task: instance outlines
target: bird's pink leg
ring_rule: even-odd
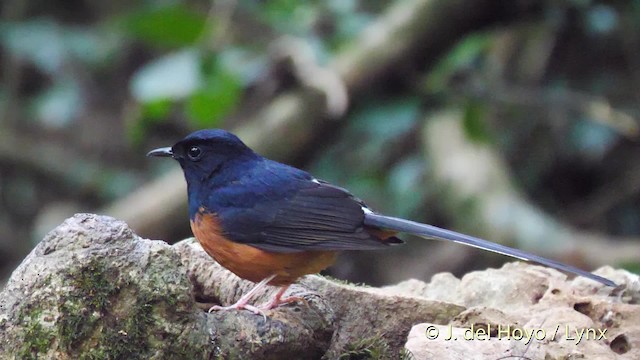
[[[210,313],[213,311],[218,311],[239,310],[246,309],[256,314],[261,315],[266,318],[266,316],[263,310],[255,306],[249,304],[249,302],[253,296],[270,282],[276,276],[275,274],[266,278],[259,283],[248,292],[241,297],[235,304],[227,306],[221,306],[217,305],[210,308],[208,312]]]
[[[287,285],[280,288],[280,289],[270,301],[264,304],[259,306],[259,309],[264,310],[270,310],[277,307],[281,305],[299,301],[305,301],[305,299],[301,297],[293,296],[282,298],[282,297],[290,285]]]

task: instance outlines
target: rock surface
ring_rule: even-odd
[[[274,309],[266,320],[247,311],[207,313],[203,310],[214,304],[231,304],[253,285],[220,268],[192,238],[173,245],[139,238],[124,223],[108,217],[81,213],[69,219],[47,235],[15,271],[0,295],[0,359],[212,359],[221,358],[284,359],[369,359],[410,357],[405,347],[417,358],[492,359],[520,356],[531,359],[567,359],[571,358],[640,359],[640,283],[637,276],[621,270],[603,268],[598,272],[622,285],[615,292],[584,279],[567,281],[563,274],[546,268],[518,263],[506,264],[503,268],[471,273],[461,279],[445,274],[437,274],[430,283],[414,280],[379,289],[352,285],[310,275],[291,288],[290,293],[304,297],[307,302]],[[570,339],[577,336],[564,330],[584,329],[605,330],[604,338],[597,332],[580,341]],[[520,331],[536,331],[534,336],[543,339],[517,340]],[[269,289],[255,299],[259,303],[270,297],[275,289]],[[449,333],[459,337],[458,341],[445,340]]]
[[[13,273],[0,297],[0,359],[71,359],[168,358],[208,358],[205,352],[195,349],[207,349],[210,345],[206,315],[196,308],[191,294],[192,286],[185,276],[179,259],[172,247],[161,241],[142,240],[123,223],[110,218],[91,215],[76,215],[48,234]]]
[[[448,301],[468,308],[459,314],[446,326],[429,323],[418,324],[411,329],[406,346],[418,359],[440,358],[444,353],[448,359],[522,358],[527,359],[640,359],[640,306],[638,300],[640,284],[639,277],[623,270],[615,270],[607,266],[595,272],[610,279],[621,285],[615,290],[583,278],[567,281],[565,275],[551,269],[519,263],[510,263],[502,268],[470,273],[460,280],[448,274],[437,274],[429,284],[411,280],[385,289],[390,292]]]

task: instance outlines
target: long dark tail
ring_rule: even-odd
[[[571,273],[594,280],[608,286],[615,287],[617,286],[614,282],[608,279],[566,264],[502,245],[470,236],[428,225],[408,220],[370,213],[366,213],[364,223],[369,226],[417,235],[424,238],[451,241],[509,256],[526,261],[531,261],[563,271]]]

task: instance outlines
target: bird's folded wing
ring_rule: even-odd
[[[364,217],[363,205],[349,193],[342,189],[323,183],[312,183],[293,192],[281,200],[260,202],[244,213],[245,223],[242,234],[253,234],[241,241],[266,251],[283,252],[331,250],[361,250],[386,248],[391,243],[398,243],[399,239],[384,240],[380,238],[363,225]],[[247,226],[254,226],[248,231]],[[235,226],[224,226],[229,229]],[[257,219],[252,223],[251,218]]]

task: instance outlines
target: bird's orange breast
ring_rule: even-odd
[[[290,284],[303,275],[317,273],[333,264],[337,255],[334,251],[307,251],[292,253],[278,253],[261,250],[252,246],[231,241],[225,237],[221,226],[215,214],[199,212],[191,222],[192,232],[205,251],[221,265],[243,279],[258,282],[272,275],[277,275],[269,284],[278,286]]]

